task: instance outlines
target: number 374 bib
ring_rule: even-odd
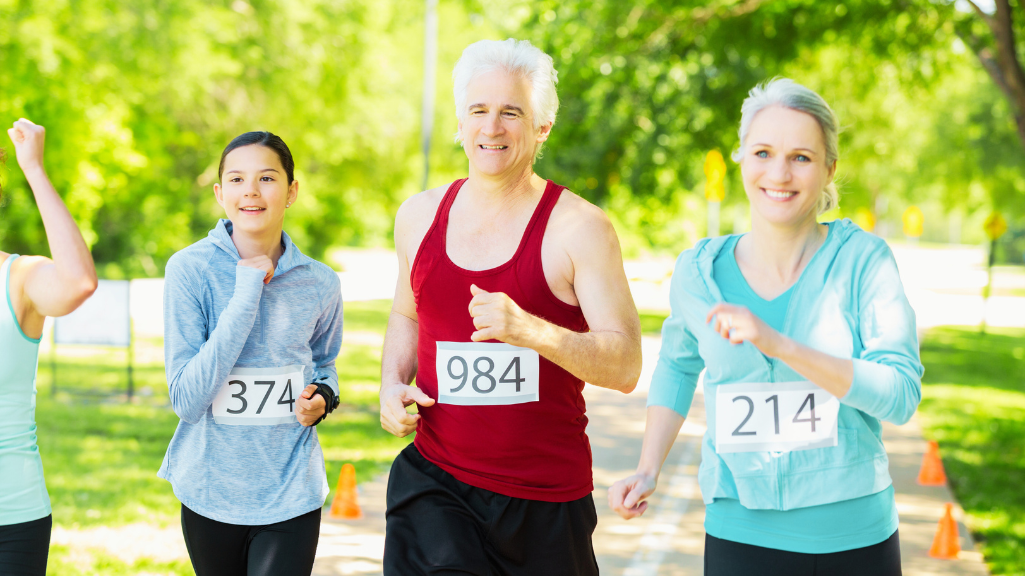
[[[301,364],[275,368],[233,368],[214,400],[212,410],[215,423],[225,425],[271,425],[292,423],[297,422],[294,411],[294,404],[299,394],[304,388],[304,368]]]
[[[534,350],[501,343],[449,342],[437,341],[436,369],[438,386],[438,403],[469,406],[492,405],[508,405],[539,401],[539,354]]]
[[[715,415],[716,453],[768,451],[794,451],[836,446],[838,438],[838,422],[839,400],[821,388],[808,381],[773,383],[742,383],[717,386]]]

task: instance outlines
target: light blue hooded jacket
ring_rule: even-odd
[[[853,359],[854,375],[851,389],[839,401],[838,446],[790,452],[750,452],[719,454],[715,451],[715,389],[717,385],[750,382],[781,382],[807,380],[778,359],[768,358],[749,342],[733,346],[704,322],[710,308],[724,299],[712,278],[713,261],[729,237],[705,239],[679,256],[671,281],[671,314],[663,325],[660,357],[651,382],[648,405],[665,406],[686,417],[701,371],[706,368],[704,391],[708,428],[703,440],[699,482],[706,505],[716,498],[733,498],[749,509],[785,510],[832,503],[877,493],[891,485],[887,458],[881,438],[881,420],[902,424],[910,419],[920,402],[922,374],[914,313],[906,299],[893,255],[883,240],[865,232],[847,220],[831,222],[827,239],[806,267],[792,294],[782,333],[800,343],[834,356]]]
[[[313,381],[325,382],[338,394],[335,360],[342,341],[342,301],[338,276],[327,266],[302,254],[282,232],[283,251],[270,283],[264,285],[264,271],[236,265],[241,258],[231,239],[231,221],[222,218],[208,237],[176,253],[167,263],[164,288],[165,364],[172,408],[181,419],[157,475],[169,481],[177,498],[192,511],[216,521],[242,525],[265,525],[287,520],[322,507],[329,490],[316,427],[304,427],[297,422],[265,426],[225,425],[214,422],[211,406],[232,368],[267,368],[303,365],[306,379],[296,390]]]

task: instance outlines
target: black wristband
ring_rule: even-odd
[[[318,389],[313,393],[322,396],[325,401],[325,412],[318,420],[313,423],[314,426],[318,424],[326,418],[328,414],[332,413],[339,406],[339,399],[330,386],[322,382],[314,382]]]

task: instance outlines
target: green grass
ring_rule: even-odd
[[[967,523],[980,547],[993,575],[1025,574],[1025,430],[1025,329],[989,329],[987,335],[980,335],[977,328],[939,328],[928,332],[922,343],[922,358],[926,371],[923,381],[923,400],[919,410],[926,437],[938,441],[950,484],[968,516]]]
[[[189,561],[158,562],[145,558],[140,559],[131,564],[126,563],[101,551],[91,550],[88,559],[64,546],[51,545],[46,574],[65,576],[92,576],[153,575],[194,576],[194,572]]]
[[[641,325],[642,335],[657,336],[661,334],[662,324],[669,315],[669,311],[651,310],[639,310],[639,314]]]
[[[159,360],[160,339],[137,342],[136,355],[151,362],[138,362],[135,373],[138,395],[132,404],[125,403],[123,394],[125,383],[124,352],[61,346],[57,355],[58,393],[53,396],[48,354],[42,355],[38,380],[39,394],[36,414],[39,442],[55,524],[68,528],[114,527],[141,521],[162,526],[178,523],[179,505],[167,482],[155,476],[179,420],[169,406],[163,367]],[[328,478],[333,490],[343,462],[355,464],[358,482],[367,481],[386,471],[394,457],[413,438],[398,439],[381,429],[377,409],[380,366],[380,345],[345,345],[336,363],[339,374],[342,406],[317,428],[325,456]],[[49,574],[192,574],[188,563],[162,564],[143,559],[130,566],[98,551],[86,559],[78,552],[56,545],[52,547]],[[346,303],[345,330],[384,334],[390,308],[390,301]],[[88,391],[99,392],[108,396],[81,394]]]

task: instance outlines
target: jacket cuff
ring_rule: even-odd
[[[860,359],[852,359],[853,365],[853,380],[850,388],[841,400],[845,404],[872,415],[883,413],[889,400],[893,393],[894,369],[889,366]]]
[[[250,301],[258,301],[262,294],[263,280],[267,273],[262,270],[245,266],[236,266],[236,278],[233,299],[238,299]]]
[[[661,406],[671,409],[686,418],[693,401],[697,383],[696,378],[691,382],[691,378],[686,375],[676,374],[669,371],[660,371],[657,367],[651,381],[647,401],[647,406]]]

